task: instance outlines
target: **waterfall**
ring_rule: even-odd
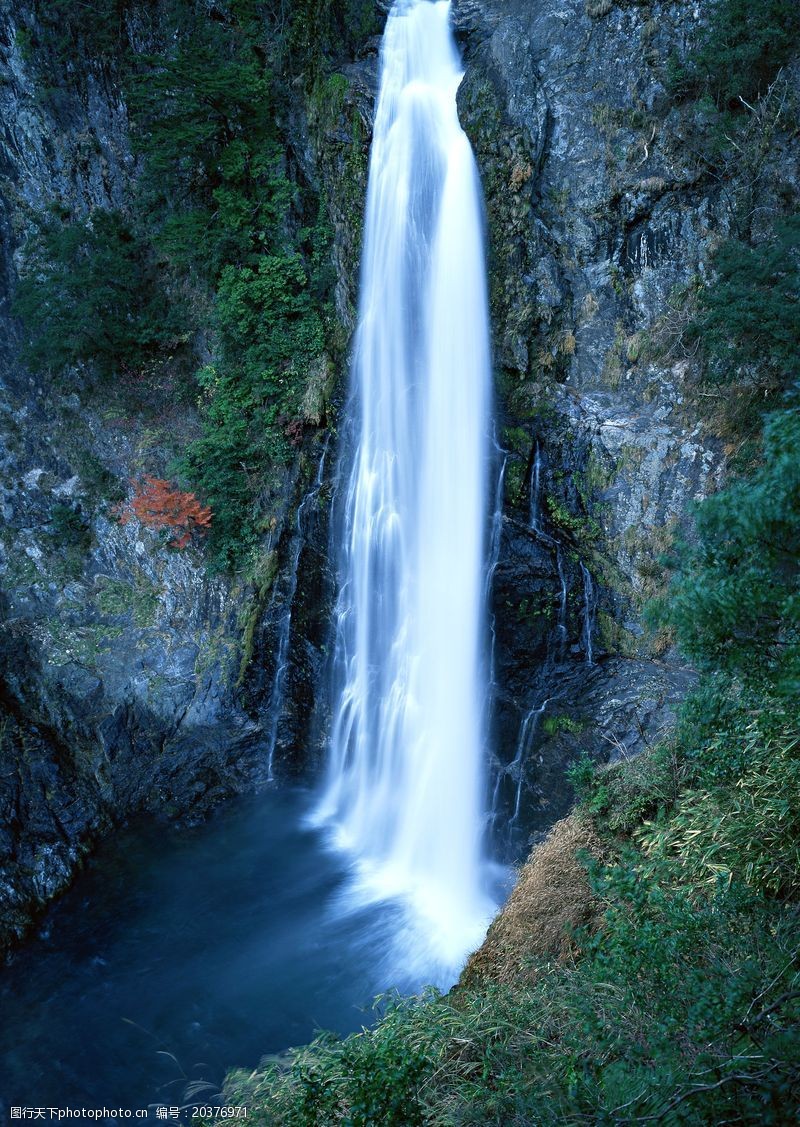
[[[556,549],[556,560],[560,586],[559,608],[556,629],[562,653],[567,641],[568,634],[566,622],[567,616],[567,602],[569,590],[563,560],[563,552],[559,543]]]
[[[456,92],[463,73],[449,26],[450,2],[397,0],[389,15],[383,40],[380,84],[369,173],[359,314],[351,376],[352,461],[343,509],[341,584],[337,607],[334,708],[327,772],[315,820],[330,825],[336,843],[354,854],[357,872],[354,898],[398,898],[410,923],[407,953],[414,949],[432,980],[452,978],[467,952],[481,941],[492,907],[485,891],[482,850],[485,669],[482,661],[490,419],[490,354],[480,188],[473,152],[456,116]]]

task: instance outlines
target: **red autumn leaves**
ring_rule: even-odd
[[[205,534],[210,526],[212,518],[212,509],[201,505],[194,493],[181,491],[166,480],[145,475],[141,480],[133,483],[133,496],[116,510],[121,524],[125,524],[135,516],[145,527],[159,531],[166,530],[172,533],[168,545],[177,549],[183,549],[188,546],[194,534]]]

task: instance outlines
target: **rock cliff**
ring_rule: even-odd
[[[797,94],[797,70],[781,73],[770,118],[748,126],[748,149],[717,164],[704,148],[702,110],[669,97],[669,59],[685,53],[708,20],[713,4],[573,0],[536,3],[455,1],[455,20],[465,47],[465,76],[459,94],[460,113],[478,154],[486,196],[497,372],[500,458],[505,461],[502,530],[494,587],[496,734],[500,786],[529,808],[528,829],[538,831],[567,809],[570,798],[562,776],[566,761],[585,751],[600,760],[631,755],[659,737],[691,679],[664,635],[643,630],[641,608],[664,584],[662,557],[675,534],[688,532],[690,504],[718,486],[730,451],[714,407],[697,389],[697,357],[684,339],[697,283],[710,278],[713,251],[729,235],[754,235],[798,196],[798,171],[786,98]]]
[[[672,650],[669,636],[644,631],[641,608],[665,580],[660,557],[686,521],[687,505],[720,483],[728,453],[723,432],[697,395],[694,356],[683,340],[693,289],[750,198],[751,221],[797,197],[800,176],[781,113],[755,133],[751,152],[720,176],[697,149],[697,113],[667,96],[666,61],[692,41],[711,4],[583,0],[455,0],[454,16],[466,63],[458,104],[481,166],[486,202],[497,381],[497,509],[493,526],[493,790],[497,836],[517,853],[570,807],[564,768],[583,752],[601,758],[633,755],[667,727],[691,677]],[[125,101],[112,66],[82,59],[82,80],[49,92],[25,47],[34,9],[0,0],[0,424],[2,428],[0,582],[0,940],[21,934],[34,910],[67,884],[90,843],[136,810],[197,817],[224,795],[316,761],[324,734],[324,661],[333,588],[327,541],[338,451],[335,410],[306,438],[281,487],[278,519],[263,539],[260,572],[244,581],[209,572],[201,547],[175,552],[157,533],[115,519],[114,508],[132,476],[165,469],[199,425],[191,405],[176,405],[169,388],[97,390],[81,371],[56,384],[31,376],[19,359],[20,328],[9,310],[25,239],[35,218],[59,206],[80,218],[96,207],[125,209],[137,172]],[[337,274],[336,307],[342,341],[352,329],[377,45],[371,40],[358,59],[286,110],[294,162],[328,199]],[[147,28],[134,22],[129,34],[145,43]]]

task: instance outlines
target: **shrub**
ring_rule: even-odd
[[[752,102],[765,93],[779,71],[791,58],[800,35],[800,9],[794,0],[718,0],[707,25],[699,35],[697,44],[683,63],[673,62],[671,70],[671,86],[675,97],[698,97],[708,94],[720,110],[742,110],[742,99]]]
[[[161,348],[174,342],[181,311],[165,300],[157,263],[146,242],[136,236],[122,214],[97,209],[87,219],[70,221],[69,216],[52,216],[26,245],[26,267],[17,289],[13,312],[22,319],[29,334],[24,352],[26,361],[37,369],[55,371],[74,363],[94,363],[105,376],[124,363],[136,367]]]
[[[787,718],[779,732],[769,732],[769,726],[750,718],[739,731],[717,733],[701,750],[698,783],[678,801],[669,818],[646,824],[637,834],[647,855],[674,858],[681,867],[684,880],[699,884],[715,884],[721,880],[728,886],[734,878],[767,894],[788,897],[800,895],[800,733],[795,720]]]
[[[119,57],[126,43],[126,21],[136,0],[93,0],[89,3],[77,3],[73,0],[33,0],[32,7],[36,17],[30,32],[32,53],[43,48],[51,53],[73,81],[82,81],[86,72],[84,67],[74,67],[74,60],[92,58],[108,60]]]
[[[392,1008],[374,1028],[340,1041],[327,1035],[262,1072],[233,1074],[226,1085],[226,1100],[253,1108],[254,1123],[298,1127],[388,1123],[522,1127],[577,1123],[686,1122],[780,1123],[800,1094],[800,1080],[794,1026],[799,1016],[795,949],[797,916],[734,888],[702,897],[687,896],[686,887],[673,887],[670,865],[643,867],[635,850],[595,876],[597,891],[606,904],[604,927],[593,937],[582,936],[583,958],[573,966],[540,965],[537,975],[507,987],[481,983],[445,998],[427,996]]]
[[[151,58],[132,88],[137,141],[146,166],[144,196],[151,209],[155,240],[174,270],[186,273],[211,291],[214,357],[197,373],[203,422],[201,437],[190,444],[181,463],[182,471],[215,511],[209,546],[217,565],[237,567],[270,521],[268,509],[271,484],[303,435],[302,401],[310,372],[319,370],[325,339],[323,320],[331,282],[324,265],[329,238],[319,200],[287,176],[285,143],[275,123],[282,92],[270,68],[274,55],[265,53],[260,8],[250,0],[237,0],[218,22],[199,17],[188,19],[173,53]]]
[[[127,43],[130,0],[103,0],[82,7],[58,0],[48,7],[37,2],[36,52],[52,72],[77,51],[114,68],[127,94],[134,143],[143,161],[129,215],[99,211],[80,221],[64,214],[51,216],[27,248],[28,269],[19,287],[15,308],[29,335],[27,359],[35,367],[55,373],[72,364],[93,364],[103,375],[144,372],[202,332],[212,357],[198,372],[193,396],[202,411],[202,435],[188,449],[180,464],[192,487],[215,511],[208,544],[217,564],[236,567],[269,524],[270,489],[301,439],[307,419],[319,425],[325,410],[321,401],[311,413],[302,405],[309,373],[324,370],[325,319],[333,280],[327,258],[330,238],[320,200],[295,165],[279,121],[285,117],[287,51],[293,54],[292,66],[324,70],[328,56],[376,12],[361,0],[312,0],[279,13],[254,0],[229,0],[215,7],[212,19],[204,3],[170,4],[160,10],[156,26],[170,30],[161,49],[145,57]],[[313,44],[300,34],[305,20],[326,28],[324,40]]]
[[[179,549],[186,548],[194,535],[206,533],[212,522],[212,512],[210,508],[202,506],[194,494],[182,491],[165,480],[147,475],[139,482],[133,484],[133,494],[128,504],[117,508],[120,523],[125,524],[134,517],[146,527],[154,530],[170,532],[169,546]]]
[[[720,672],[745,684],[773,684],[789,696],[800,687],[800,408],[792,407],[772,415],[766,423],[763,444],[763,463],[749,479],[738,480],[696,507],[697,541],[679,551],[676,574],[667,597],[651,611],[651,617],[674,626],[681,649],[708,675]]]
[[[298,436],[302,399],[309,374],[318,364],[324,341],[323,325],[311,287],[308,267],[296,251],[262,256],[256,264],[241,267],[227,266],[221,274],[215,313],[220,355],[217,363],[205,367],[197,376],[205,395],[203,435],[189,445],[183,463],[184,471],[213,507],[215,518],[211,547],[220,563],[234,567],[262,530],[263,513],[261,498],[275,469],[288,461]]]
[[[734,238],[723,244],[714,257],[716,280],[699,293],[700,314],[689,335],[699,336],[710,357],[707,378],[718,383],[746,380],[758,394],[758,409],[762,411],[775,406],[777,395],[800,380],[800,216],[793,216],[776,223],[769,237],[754,247]]]

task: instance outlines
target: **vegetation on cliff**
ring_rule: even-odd
[[[132,2],[94,6],[42,5],[26,48],[51,79],[63,73],[74,83],[69,62],[79,51],[113,73],[123,84],[139,166],[123,212],[95,208],[86,216],[61,211],[45,218],[25,249],[26,268],[17,293],[16,310],[28,329],[27,360],[32,366],[57,376],[76,363],[108,381],[125,372],[168,374],[177,397],[200,408],[202,432],[170,471],[214,510],[209,545],[218,565],[239,566],[273,521],[271,496],[280,490],[280,477],[307,427],[323,420],[335,326],[330,304],[329,230],[323,198],[302,169],[295,147],[302,139],[292,118],[290,85],[298,80],[311,94],[339,56],[374,27],[374,8],[360,0],[309,0],[276,10],[254,0],[234,0],[215,6],[212,19],[203,3],[171,2],[155,20]],[[146,54],[137,48],[142,20],[154,45]]]

